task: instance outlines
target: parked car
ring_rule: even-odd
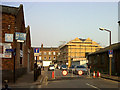
[[[86,67],[82,65],[77,66],[75,67],[75,71],[73,71],[73,73],[78,75],[78,71],[82,70],[84,75],[87,75],[88,71]]]
[[[67,66],[66,65],[62,65],[61,68],[61,70],[67,70]]]
[[[75,65],[71,65],[73,66],[69,67],[68,71],[70,72],[68,73],[72,73],[75,69]]]
[[[58,68],[59,69],[61,69],[61,65],[59,63]]]
[[[49,65],[48,70],[49,71],[56,69],[55,68],[55,66],[53,65]]]

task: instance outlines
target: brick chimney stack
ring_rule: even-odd
[[[41,48],[43,48],[43,44],[41,44]]]

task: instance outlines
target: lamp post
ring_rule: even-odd
[[[110,40],[109,38],[110,46],[110,51],[111,49],[111,31],[103,28],[99,28],[99,30],[104,31],[104,30],[109,32],[110,34],[109,33],[110,37],[109,36]],[[112,57],[108,57],[110,58],[109,65],[109,74],[111,77],[111,61]]]

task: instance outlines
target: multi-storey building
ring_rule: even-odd
[[[12,7],[8,6],[0,5],[2,8],[0,11],[1,15],[2,13],[2,18],[0,18],[0,22],[2,25],[2,32],[0,36],[1,41],[0,44],[0,57],[2,62],[0,63],[2,72],[2,80],[8,80],[9,82],[15,80],[19,77],[24,74],[28,71],[28,72],[33,69],[33,60],[34,58],[33,53],[33,49],[31,47],[30,29],[30,27],[25,28],[24,15],[23,9],[23,5],[21,5],[18,7]],[[26,35],[26,40],[22,41],[23,42],[18,42],[15,37],[17,31],[17,33],[21,33],[25,35]],[[14,54],[10,53],[12,52],[7,52],[6,49],[9,49],[14,50]]]
[[[57,62],[57,58],[59,51],[57,47],[43,47],[43,43],[41,46],[42,47],[35,47],[33,48],[38,48],[39,50],[39,55],[38,56],[34,56],[35,58],[34,62],[36,63],[36,58],[37,60],[37,64],[41,64],[43,66],[49,66],[49,65],[54,63]]]
[[[89,38],[86,39],[76,38],[75,39],[70,41],[66,44],[59,47],[60,48],[60,52],[59,59],[58,61],[64,63],[62,64],[67,64],[69,68],[70,67],[72,63],[77,64],[78,61],[78,64],[82,64],[80,65],[87,63],[87,58],[86,57],[88,53],[91,53],[96,51],[100,49],[101,48],[102,48],[99,44],[93,41]]]

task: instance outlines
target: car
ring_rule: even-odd
[[[88,71],[86,67],[82,65],[77,66],[75,67],[75,71],[73,73],[78,75],[78,71],[81,71],[79,70],[83,71],[83,74],[81,75],[85,74],[83,75],[87,75]]]
[[[73,73],[73,72],[75,69],[75,65],[71,65],[71,67],[69,67],[68,71],[70,72],[68,73]]]
[[[61,69],[61,65],[59,63],[58,68],[59,69]]]
[[[55,66],[53,65],[49,65],[48,70],[49,71],[53,71],[55,68]]]
[[[67,70],[67,66],[66,65],[62,65],[61,68],[61,70]]]

